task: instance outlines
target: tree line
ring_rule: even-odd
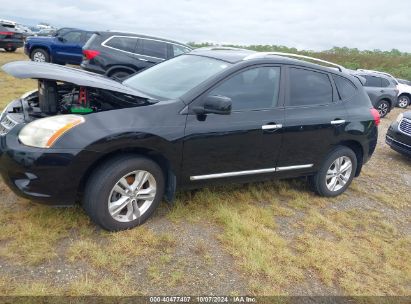
[[[396,77],[411,80],[411,53],[402,52],[397,49],[393,49],[390,51],[383,51],[378,49],[372,50],[358,50],[357,48],[339,47],[333,47],[332,49],[321,51],[303,50],[299,50],[295,48],[290,48],[285,46],[271,45],[221,45],[228,47],[235,47],[264,52],[283,52],[299,54],[318,58],[336,63],[350,69],[370,69],[390,73]],[[210,46],[217,46],[211,43],[197,43],[191,42],[188,44],[195,48]]]

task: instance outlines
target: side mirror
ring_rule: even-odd
[[[66,40],[62,37],[61,36],[57,36],[57,39],[61,42],[65,42]]]
[[[194,112],[199,115],[204,114],[214,114],[227,115],[231,113],[232,103],[231,98],[225,96],[217,95],[213,95],[211,96],[207,96],[204,101],[204,105],[202,106],[197,107],[193,108]]]

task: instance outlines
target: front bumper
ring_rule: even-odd
[[[22,197],[42,203],[50,205],[65,206],[74,204],[78,198],[78,195],[90,164],[101,155],[97,152],[88,151],[79,149],[47,149],[35,148],[22,145],[18,140],[18,133],[23,125],[17,125],[7,134],[0,137],[0,173],[4,181],[10,188],[13,192]]]
[[[389,128],[386,135],[386,143],[394,150],[405,155],[411,156],[411,136],[405,134],[398,129],[398,122],[393,122]]]

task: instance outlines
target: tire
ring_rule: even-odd
[[[16,50],[16,48],[12,47],[8,47],[10,48],[5,48],[5,51],[8,52],[15,52]]]
[[[321,196],[328,197],[332,197],[337,196],[344,192],[348,187],[351,183],[356,171],[357,167],[357,158],[354,152],[350,148],[342,146],[339,146],[333,151],[328,155],[326,159],[322,165],[320,170],[311,178],[311,182],[313,186],[315,191]],[[333,174],[337,174],[338,170],[336,166],[336,161],[339,159],[344,161],[340,164],[343,169],[345,164],[349,164],[348,159],[351,163],[351,169],[347,169],[343,175],[346,179],[345,184],[343,184],[344,180],[340,178],[334,177],[330,177],[331,173]],[[336,181],[334,189],[332,189],[334,180]]]
[[[402,95],[398,97],[397,107],[398,106],[400,108],[404,108],[408,107],[410,103],[410,99],[409,97],[405,95]]]
[[[114,71],[114,72],[110,74],[110,78],[122,80],[126,78],[127,77],[133,73],[126,72],[128,71],[118,70],[120,71]]]
[[[32,61],[39,62],[50,62],[50,58],[49,54],[46,50],[37,48],[39,49],[34,49],[31,53],[30,57]]]
[[[375,107],[379,113],[381,118],[385,117],[389,112],[390,110],[390,103],[386,100],[380,100],[376,105]]]
[[[165,184],[163,171],[156,163],[149,159],[133,155],[124,155],[105,162],[93,172],[87,183],[84,194],[83,207],[93,222],[105,229],[111,231],[118,231],[132,228],[143,223],[149,218],[160,203],[163,197]],[[146,173],[147,180],[140,187],[139,183],[140,179]],[[134,184],[136,189],[134,192],[129,191]],[[142,198],[144,190],[148,200]],[[128,184],[124,188],[124,183]],[[129,193],[125,193],[127,188]]]

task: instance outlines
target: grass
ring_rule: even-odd
[[[411,295],[411,242],[409,231],[411,204],[409,189],[403,179],[404,174],[409,174],[411,166],[409,160],[393,152],[383,144],[384,130],[400,111],[396,110],[381,122],[379,145],[371,161],[364,167],[362,175],[354,181],[349,190],[338,198],[326,199],[312,194],[304,180],[282,181],[206,188],[199,191],[179,193],[175,206],[162,208],[153,221],[133,230],[116,233],[107,233],[96,228],[85,215],[81,208],[55,209],[30,203],[14,196],[4,184],[0,182],[0,264],[0,295],[128,295],[147,294],[148,286],[155,286],[157,293],[168,291],[187,291],[188,284],[195,280],[207,283],[208,267],[221,267],[207,239],[186,240],[181,238],[178,231],[187,227],[216,227],[219,246],[233,257],[235,263],[229,265],[227,271],[237,271],[248,286],[238,294],[252,293],[258,295],[296,294],[298,287],[309,286],[307,292],[326,294],[329,287],[342,295]],[[33,80],[17,81],[0,71],[0,107],[37,85]],[[81,274],[63,283],[57,283],[52,275],[16,276],[15,272],[38,271],[41,267],[82,268]],[[204,272],[199,278],[192,278],[190,272],[194,260],[203,262]],[[10,61],[25,58],[21,52],[10,54],[0,52],[0,64]],[[189,245],[191,256],[180,256],[179,249]],[[179,229],[167,231],[161,224],[165,222]]]

